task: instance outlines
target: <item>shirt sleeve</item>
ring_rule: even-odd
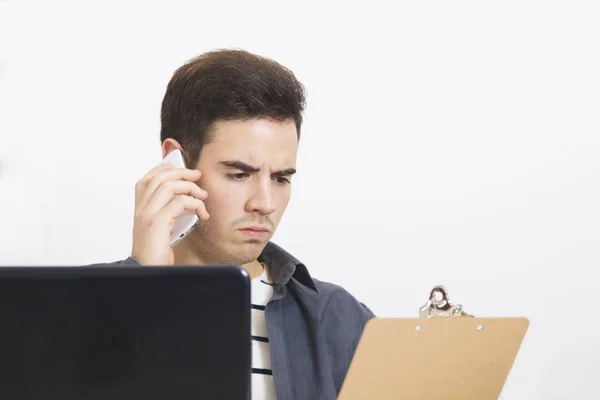
[[[350,365],[350,364],[366,323],[371,319],[375,317],[374,313],[364,304],[360,302],[344,289],[340,288],[330,298],[323,315],[322,326],[326,334],[330,351],[331,366],[333,371],[335,387],[338,395]]]

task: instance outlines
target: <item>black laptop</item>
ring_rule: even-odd
[[[0,267],[0,400],[60,400],[209,399],[250,400],[251,354],[250,313],[250,281],[246,271],[236,266],[175,266],[163,267],[88,266],[84,267]]]

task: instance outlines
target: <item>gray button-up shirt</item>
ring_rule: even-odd
[[[269,266],[275,292],[265,309],[265,314],[271,354],[273,376],[278,400],[335,400],[340,390],[365,324],[375,315],[363,304],[359,302],[342,287],[312,278],[304,264],[271,241],[263,251],[259,259]],[[131,257],[117,264],[139,264]]]

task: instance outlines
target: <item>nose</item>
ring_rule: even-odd
[[[275,203],[274,199],[273,190],[270,183],[262,182],[257,184],[254,191],[246,204],[246,211],[250,213],[256,213],[262,216],[266,216],[272,214],[275,210]]]

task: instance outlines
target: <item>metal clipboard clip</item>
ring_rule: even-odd
[[[473,318],[473,316],[465,312],[462,305],[459,304],[455,305],[450,302],[447,289],[443,285],[438,285],[433,288],[430,293],[429,299],[419,310],[419,317],[425,318],[442,317],[466,317]]]

